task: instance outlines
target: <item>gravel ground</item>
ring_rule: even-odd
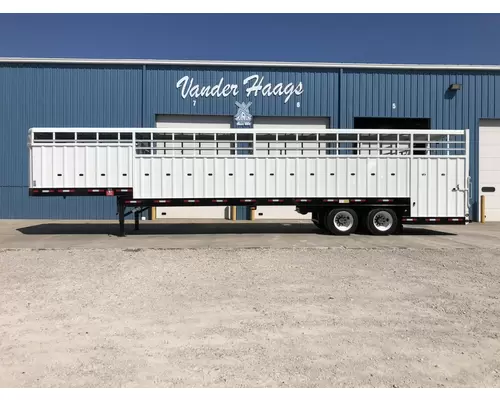
[[[243,387],[500,387],[500,250],[381,250],[311,249],[87,250],[0,250],[0,386],[6,387]]]

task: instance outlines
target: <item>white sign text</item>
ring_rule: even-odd
[[[293,95],[300,96],[304,91],[302,81],[297,84],[291,83],[286,84],[282,83],[273,84],[264,82],[264,77],[257,75],[253,75],[243,79],[243,85],[247,86],[245,90],[247,97],[260,95],[265,97],[276,96],[285,96],[284,103],[287,103]],[[181,94],[182,98],[219,97],[237,96],[240,92],[240,87],[236,84],[224,84],[224,78],[220,79],[218,83],[212,86],[209,85],[203,86],[194,83],[194,79],[188,76],[184,76],[177,82],[176,87],[181,90]]]

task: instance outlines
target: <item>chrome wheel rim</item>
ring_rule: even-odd
[[[375,228],[379,231],[384,232],[388,231],[393,225],[394,221],[392,216],[389,212],[385,211],[379,211],[374,215],[373,220],[373,224]]]
[[[352,215],[348,212],[346,211],[341,211],[336,214],[333,219],[333,223],[336,229],[343,232],[347,231],[351,229],[354,223],[354,219]]]

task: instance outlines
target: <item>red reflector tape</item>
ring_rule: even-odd
[[[34,192],[32,193],[37,193],[40,191],[36,189],[32,191]]]
[[[42,190],[42,193],[52,193],[55,191],[53,190]]]
[[[364,202],[367,200],[365,199],[355,199],[351,201],[355,202]]]
[[[449,218],[448,221],[450,221],[457,222],[463,220],[460,218]]]
[[[334,202],[337,200],[333,199],[323,199],[324,202]]]
[[[88,192],[93,193],[102,192],[105,190],[97,189],[89,189]]]
[[[133,204],[139,204],[143,201],[133,200],[127,200],[126,203]]]
[[[127,192],[130,190],[126,189],[118,189],[118,191],[123,192]]]
[[[212,202],[217,203],[224,203],[228,201],[226,200],[212,200]]]
[[[171,201],[169,200],[154,200],[155,203],[168,203]]]
[[[269,199],[268,202],[281,202],[284,200],[278,199]]]
[[[185,203],[197,203],[200,201],[198,200],[184,200]]]
[[[429,222],[438,222],[441,220],[438,218],[427,218],[426,221]]]
[[[393,202],[393,200],[391,199],[378,199],[378,202]]]
[[[298,199],[295,201],[300,202],[309,202],[312,200],[306,199]]]
[[[73,191],[75,190],[69,189],[62,189],[58,190],[58,192],[65,193],[75,192]]]
[[[240,200],[240,202],[254,202],[254,200],[248,199],[243,199],[245,200]]]

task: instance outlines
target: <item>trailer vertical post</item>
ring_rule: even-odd
[[[118,204],[119,224],[119,236],[124,238],[125,234],[125,204],[123,199],[119,197],[118,200]]]
[[[480,207],[480,221],[483,225],[485,223],[486,217],[486,212],[485,207],[486,209],[485,200],[485,195],[481,195],[480,200],[481,198]]]
[[[138,231],[139,229],[139,213],[137,210],[135,213],[134,211],[134,215],[135,221],[134,230]]]

